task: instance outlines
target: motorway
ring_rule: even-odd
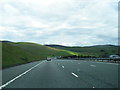
[[[50,61],[44,60],[43,61],[39,61],[21,65],[5,69],[3,69],[2,74],[2,86],[0,86],[0,88],[118,88],[118,68],[119,64],[115,63],[99,62],[90,61],[76,60],[54,60]]]

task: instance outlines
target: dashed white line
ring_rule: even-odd
[[[26,71],[23,73],[14,78],[1,86],[0,85],[0,90],[8,85],[14,81],[27,73],[36,67],[44,62],[44,61],[40,63],[39,63]]]
[[[76,74],[72,72],[72,75],[76,77],[78,77],[78,75],[76,75]]]
[[[96,67],[95,65],[91,65],[89,66]]]
[[[64,68],[64,66],[61,67]]]

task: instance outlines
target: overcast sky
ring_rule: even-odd
[[[1,40],[5,40],[21,42],[33,42],[43,44],[56,44],[74,46],[82,46],[110,44],[117,45],[118,43],[118,0],[0,0],[0,38]]]

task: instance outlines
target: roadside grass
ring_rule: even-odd
[[[44,60],[49,56],[53,57],[54,56],[65,56],[77,54],[71,51],[57,49],[49,47],[34,43],[24,42],[17,42],[19,43],[10,42],[4,43],[3,41],[2,46],[2,68],[5,68],[21,64],[23,64],[39,60]]]

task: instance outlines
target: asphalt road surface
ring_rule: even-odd
[[[90,61],[74,60],[54,60],[50,61],[42,60],[44,61],[39,61],[27,64],[17,66],[5,69],[2,72],[2,85],[0,88],[118,88],[118,67],[119,65],[115,63],[99,62]]]

